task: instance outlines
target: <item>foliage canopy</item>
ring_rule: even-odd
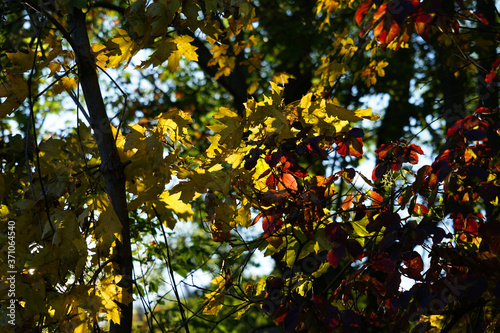
[[[52,1],[8,0],[1,5],[1,43],[0,110],[2,135],[0,139],[1,284],[2,330],[53,332],[207,331],[362,332],[496,332],[500,326],[500,216],[499,212],[500,134],[497,87],[499,16],[493,1],[381,0],[259,0]],[[43,126],[43,119],[53,114],[64,116],[70,111],[76,125],[59,133]],[[253,257],[260,252],[277,262],[272,273],[252,274],[260,264]],[[381,116],[374,113],[364,102],[382,94],[389,100]],[[366,155],[377,160],[371,174],[363,174],[359,165]],[[209,273],[209,287],[192,277],[200,272]],[[424,154],[429,165],[419,163]]]

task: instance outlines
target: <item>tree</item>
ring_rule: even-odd
[[[495,77],[500,61],[496,58],[497,12],[492,1],[316,1],[180,0],[124,3],[76,1],[13,1],[2,6],[2,71],[0,116],[15,122],[22,135],[8,122],[2,124],[0,194],[2,218],[2,306],[7,308],[4,327],[27,331],[101,331],[107,321],[111,332],[131,332],[133,323],[133,297],[142,303],[149,331],[257,330],[275,324],[284,332],[301,331],[482,331],[495,332],[499,322],[499,158],[499,115]],[[40,135],[39,115],[62,111],[70,99],[76,110],[77,126],[60,134]],[[254,279],[247,275],[254,253],[260,250],[277,261],[275,274]],[[212,273],[212,287],[202,286],[184,298],[178,281],[200,268]],[[392,95],[379,128],[367,124],[380,119],[369,109],[361,108],[361,98],[380,93]],[[362,156],[375,145],[376,165],[370,176],[356,169]],[[416,136],[403,137],[414,120],[414,131],[430,131],[434,146],[420,147]],[[159,291],[163,271],[168,275],[172,294],[150,302],[147,293]],[[411,102],[414,85],[431,80],[419,103]],[[437,151],[433,164],[416,167],[425,149]],[[183,220],[193,226],[190,234],[176,237],[171,231]],[[435,115],[443,119],[441,128],[428,124]],[[413,282],[410,286],[401,285],[404,278]],[[143,61],[132,66],[134,55]],[[261,227],[256,237],[247,233]],[[369,130],[378,135],[370,141]],[[443,108],[434,106],[442,98]]]

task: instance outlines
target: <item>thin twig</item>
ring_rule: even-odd
[[[165,230],[163,226],[162,220],[154,205],[151,205],[159,222],[164,240],[166,246],[167,260],[168,271],[171,279],[172,285],[173,290],[178,304],[182,320],[186,323],[186,319],[184,311],[183,304],[181,303],[175,280],[174,272],[172,266],[171,261],[170,250]],[[190,333],[189,328],[187,322],[185,326],[186,333]]]

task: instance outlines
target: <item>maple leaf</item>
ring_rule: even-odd
[[[107,316],[108,320],[112,320],[114,323],[119,324],[121,320],[121,311],[118,303],[125,304],[130,304],[133,300],[133,299],[126,289],[118,286],[115,280],[118,276],[114,276],[103,279],[99,284],[97,288],[98,294],[102,299],[102,304],[105,309]]]
[[[177,221],[172,215],[173,211],[177,216],[179,218],[186,221],[194,214],[190,204],[184,203],[181,199],[181,192],[171,194],[169,191],[165,191],[158,197],[159,203],[155,206],[162,219],[164,219],[168,228],[173,230]]]
[[[8,82],[4,82],[0,83],[0,98],[6,98],[0,105],[0,117],[2,118],[8,115],[19,108],[24,101],[28,95],[28,84],[21,75],[15,74],[6,74]]]
[[[221,276],[217,276],[210,282],[218,288],[214,291],[205,295],[206,298],[208,298],[206,305],[203,310],[203,314],[210,315],[217,315],[219,311],[220,311],[224,304],[224,300],[225,296],[224,294],[225,286],[225,278]]]
[[[161,1],[153,2],[148,5],[146,12],[146,17],[150,20],[151,24],[151,36],[160,36],[165,34],[168,26],[170,25],[176,14],[179,10],[182,4],[181,0],[171,0],[169,1],[163,0]]]
[[[167,134],[174,143],[184,138],[187,143],[189,140],[188,131],[188,127],[192,122],[190,114],[181,110],[177,109],[172,109],[167,112],[163,113],[155,118],[158,120],[157,127],[163,135]]]
[[[26,52],[18,51],[14,53],[6,53],[6,54],[9,59],[14,65],[11,69],[16,71],[25,72],[31,69],[34,65],[35,55],[35,53],[29,46],[27,54]]]
[[[110,41],[106,42],[105,45],[107,49],[105,53],[108,56],[107,67],[112,68],[117,68],[124,63],[125,63],[124,67],[127,67],[132,57],[136,54],[140,47],[128,36],[127,32],[123,29],[118,28],[114,38]],[[101,51],[101,47],[96,46],[92,50]]]
[[[194,41],[193,37],[185,35],[174,36],[173,42],[176,44],[176,50],[171,53],[168,59],[168,67],[172,72],[176,71],[179,66],[179,62],[182,55],[189,61],[198,61],[198,56],[196,52],[197,47],[191,45],[190,43]]]

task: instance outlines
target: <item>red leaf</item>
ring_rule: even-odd
[[[329,224],[325,227],[325,234],[328,241],[329,242],[333,244],[336,243],[342,242],[345,238],[342,232],[342,230],[338,223],[334,222]]]
[[[414,208],[414,212],[420,216],[427,215],[429,211],[428,207],[427,207],[424,205],[416,203]]]
[[[328,252],[327,259],[330,264],[333,268],[336,268],[339,264],[345,253],[346,248],[344,244],[338,244],[340,245],[335,248],[333,248]]]
[[[401,283],[401,276],[399,272],[397,271],[393,271],[387,278],[386,282],[385,283],[385,288],[387,292],[385,296],[387,297],[392,295],[396,295],[399,289],[399,287]]]
[[[396,144],[392,143],[390,144],[383,144],[375,150],[376,156],[377,154],[377,159],[382,160],[384,160],[388,155],[395,145]]]
[[[353,137],[347,136],[346,138],[341,141],[337,143],[337,147],[336,149],[338,153],[342,156],[346,156],[361,157],[363,154],[363,144],[361,138],[357,137]]]
[[[417,280],[421,280],[422,278],[421,272],[423,271],[423,261],[421,257],[417,252],[413,251],[410,255],[406,260],[403,260],[404,264],[406,265],[408,269],[406,273],[407,273],[410,278]]]
[[[500,66],[500,58],[497,58],[493,64],[492,65],[492,69],[495,69]]]
[[[407,161],[412,164],[417,164],[419,159],[417,154],[423,155],[424,153],[420,146],[414,145],[416,144],[411,144],[410,146],[406,147],[406,149]]]
[[[478,233],[479,226],[476,220],[472,218],[467,218],[466,228],[465,230],[469,233],[473,235],[477,235]]]
[[[262,218],[264,214],[262,213],[259,214],[255,217],[252,225],[254,225]]]
[[[349,153],[350,156],[353,156],[358,158],[362,156],[363,154],[363,146],[362,139],[358,137],[352,137],[354,138],[350,138]]]
[[[490,114],[491,112],[491,110],[489,108],[485,107],[480,107],[474,112],[477,114]],[[499,61],[500,61],[500,57],[499,59],[496,60]]]
[[[483,14],[474,12],[475,13],[473,13],[475,17],[479,19],[483,24],[488,25],[489,25],[489,23],[487,19],[485,18]]]
[[[283,222],[280,218],[280,215],[277,213],[264,213],[262,222],[262,226],[264,233],[265,236],[269,236],[273,234],[274,232],[278,230],[283,226]]]
[[[494,71],[493,69],[486,75],[485,80],[485,82],[488,83],[488,88],[490,85],[493,81],[496,76],[497,73],[495,69]]]
[[[388,258],[380,258],[382,259],[375,260],[373,263],[373,267],[377,270],[389,273],[393,272],[395,269],[395,262]]]
[[[400,170],[402,166],[402,161],[399,159],[398,159],[394,162],[389,163],[391,170],[396,172]]]
[[[360,5],[356,12],[355,18],[358,25],[361,25],[361,23],[364,18],[370,9],[372,5],[372,1],[370,0],[369,1]]]
[[[270,188],[275,189],[278,183],[278,179],[273,175],[275,174],[270,174],[268,178],[266,180],[266,185]]]
[[[396,228],[400,225],[401,219],[399,214],[395,212],[385,211],[387,212],[382,212],[376,219],[376,223],[387,228],[392,230]]]
[[[343,142],[339,142],[336,149],[339,154],[344,157],[349,155],[349,145],[345,142],[341,141]]]
[[[416,16],[415,23],[415,29],[418,34],[425,40],[428,41],[430,36],[430,31],[431,23],[435,14],[424,13],[423,11],[419,11]]]
[[[379,20],[380,19],[384,16],[386,15],[387,5],[388,5],[387,3],[383,3],[377,10],[373,16],[373,20],[374,22]]]

